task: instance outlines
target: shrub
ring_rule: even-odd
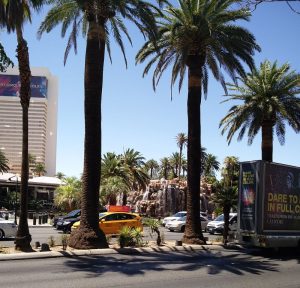
[[[137,247],[143,246],[143,238],[142,240],[143,234],[142,229],[138,227],[139,228],[133,228],[126,226],[124,226],[120,231],[118,241],[121,248],[130,246]]]

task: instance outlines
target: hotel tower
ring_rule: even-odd
[[[31,97],[29,111],[29,153],[35,157],[36,161],[45,165],[46,175],[50,176],[54,176],[56,172],[56,153],[57,131],[57,109],[58,81],[56,77],[52,75],[48,69],[44,68],[31,68],[32,77],[31,78]],[[5,157],[9,160],[10,173],[21,173],[22,139],[22,111],[19,96],[19,90],[20,86],[19,73],[18,68],[8,69],[6,73],[0,73],[0,148],[4,153]]]

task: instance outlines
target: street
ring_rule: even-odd
[[[37,226],[33,228],[30,228],[30,232],[32,236],[32,247],[34,247],[35,242],[48,243],[50,237],[53,236],[56,244],[60,244],[63,235],[62,231],[58,231],[53,227]],[[169,241],[181,240],[183,233],[179,232],[171,232],[165,228],[161,226],[160,230],[163,236],[164,240]],[[14,239],[0,239],[0,246],[5,247],[14,247]],[[157,239],[155,233],[153,234],[153,238],[151,238],[149,229],[146,227],[144,227],[144,241],[148,241]],[[211,240],[222,237],[221,235],[209,235],[208,233],[204,233],[204,236],[209,238]],[[116,241],[117,237],[112,237],[111,242]]]
[[[0,264],[1,287],[10,288],[32,288],[87,287],[91,288],[110,287],[151,288],[155,287],[172,288],[197,288],[201,287],[212,288],[299,288],[300,282],[300,263],[296,256],[276,256],[262,255],[262,252],[239,251],[219,249],[220,250],[203,250],[195,252],[148,252],[131,255],[118,254],[71,257],[47,258],[43,259],[6,261]]]

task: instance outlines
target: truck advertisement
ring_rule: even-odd
[[[264,207],[263,228],[264,231],[287,231],[291,232],[300,230],[300,169],[292,166],[278,165],[274,163],[265,163],[264,168],[265,179],[264,184],[263,203]]]
[[[239,225],[237,231],[237,239],[241,245],[247,245],[259,247],[300,247],[300,168],[293,166],[259,160],[258,161],[244,162],[240,162],[239,193],[239,206],[238,213]]]
[[[256,202],[255,204],[256,198],[257,189],[256,168],[256,163],[242,163],[241,167],[240,180],[240,202],[239,200],[240,206],[240,227],[242,230],[253,231],[255,230],[255,220],[256,220],[255,216]]]

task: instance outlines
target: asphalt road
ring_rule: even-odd
[[[0,286],[7,288],[53,288],[75,288],[79,287],[98,288],[104,287],[139,288],[176,288],[255,288],[300,288],[300,262],[298,256],[293,255],[287,256],[278,255],[272,256],[253,251],[215,250],[202,250],[197,252],[151,252],[133,255],[115,254],[96,256],[66,257],[29,260],[22,260],[6,261],[0,264]]]
[[[46,243],[48,243],[50,237],[52,236],[55,240],[56,245],[61,243],[61,239],[63,234],[62,231],[59,231],[52,227],[49,227],[37,226],[33,228],[30,228],[30,232],[32,236],[32,245],[34,248],[35,242]],[[181,240],[183,233],[179,232],[171,232],[166,229],[167,228],[161,227],[161,233],[162,233],[165,240]],[[0,246],[5,247],[13,247],[14,245],[14,239],[1,239],[0,242]],[[145,234],[144,240],[147,241],[154,240],[156,239],[155,234],[153,234],[153,238],[151,238],[149,229],[146,226],[144,229],[144,236]],[[208,233],[204,233],[204,237],[209,237],[210,240],[216,239],[217,237],[221,237],[221,235],[209,235]],[[117,240],[115,236],[111,241],[113,242]]]

